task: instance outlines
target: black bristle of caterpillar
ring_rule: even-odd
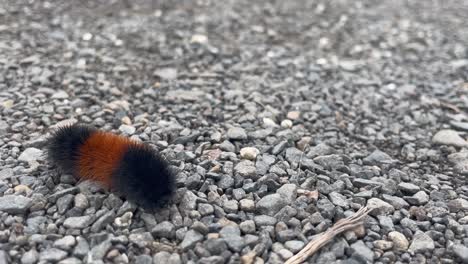
[[[169,164],[148,145],[141,145],[139,146],[131,146],[125,153],[119,166],[114,172],[112,176],[113,185],[118,193],[120,193],[128,199],[148,209],[155,209],[163,206],[169,201],[173,194],[175,189],[175,182],[173,173],[170,169]]]
[[[76,168],[79,157],[79,148],[96,130],[95,128],[87,126],[75,124],[76,125],[69,125],[58,128],[50,134],[51,136],[48,141],[46,152],[48,158],[63,172],[72,174]]]

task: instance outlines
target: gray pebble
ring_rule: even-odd
[[[352,253],[352,255],[369,263],[373,263],[374,258],[374,254],[373,251],[366,246],[363,241],[359,240],[351,245]]]
[[[50,248],[41,252],[39,256],[40,261],[51,262],[57,262],[63,259],[67,256],[68,253],[65,251],[58,249],[54,248]]]
[[[189,230],[185,235],[183,240],[180,245],[181,249],[183,250],[187,250],[192,248],[196,245],[195,244],[203,240],[204,236],[199,233],[198,232],[193,230]]]
[[[419,231],[418,231],[413,235],[413,239],[408,249],[408,251],[416,253],[424,252],[434,250],[435,246],[434,242],[431,237],[427,234],[423,232]]]
[[[19,161],[32,162],[39,160],[43,155],[43,151],[39,149],[30,147],[32,148],[28,148],[23,151],[18,158]]]
[[[256,210],[261,214],[265,214],[271,216],[272,216],[277,213],[280,209],[287,205],[287,201],[279,194],[275,193],[277,194],[272,194],[264,196],[264,197],[257,202],[256,206]]]
[[[70,217],[66,219],[65,220],[63,225],[67,228],[76,229],[82,229],[87,227],[92,223],[93,219],[93,217],[89,215],[85,215],[87,216]]]
[[[32,199],[29,198],[24,196],[18,195],[6,195],[2,197],[0,197],[0,211],[2,211],[11,214],[23,214],[31,207],[32,203]]]
[[[236,140],[243,140],[247,139],[247,135],[244,129],[240,127],[231,127],[233,128],[229,128],[227,132],[227,136],[229,139]]]
[[[153,228],[151,232],[153,236],[157,239],[160,237],[170,238],[174,238],[175,234],[175,226],[171,222],[165,221],[158,224]]]

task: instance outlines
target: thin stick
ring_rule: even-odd
[[[285,262],[285,264],[299,264],[305,261],[312,255],[322,247],[332,240],[336,236],[344,231],[352,229],[362,224],[363,218],[372,210],[367,207],[361,207],[356,213],[349,217],[344,219],[339,220],[337,223],[326,231],[322,233],[315,239],[309,242],[302,250],[292,257]]]

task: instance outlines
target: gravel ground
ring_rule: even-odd
[[[468,85],[468,4],[465,0],[403,1],[262,1],[232,0],[220,1],[132,1],[20,1],[0,0],[0,263],[168,263],[283,263],[316,235],[368,203],[376,208],[366,219],[364,227],[345,233],[309,259],[308,263],[468,263]],[[69,175],[59,174],[42,156],[49,127],[71,120],[83,122],[149,142],[159,149],[179,171],[177,178],[178,191],[173,203],[158,213],[147,212],[92,184],[76,181]],[[319,196],[305,195],[299,190],[318,191]]]

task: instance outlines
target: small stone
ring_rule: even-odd
[[[302,151],[306,151],[309,146],[309,145],[312,140],[312,138],[310,137],[302,137],[297,143],[297,148]]]
[[[410,194],[414,194],[418,192],[420,189],[420,187],[411,183],[401,182],[402,183],[398,184],[398,187],[402,192]]]
[[[255,208],[255,204],[253,200],[247,199],[243,199],[239,201],[240,207],[242,211],[250,212],[254,210]]]
[[[186,232],[186,233],[183,240],[180,245],[181,249],[185,251],[186,250],[193,248],[196,244],[197,243],[203,240],[204,236],[199,233],[198,232],[193,230],[190,230]]]
[[[72,217],[65,219],[64,224],[63,222],[64,227],[72,229],[82,229],[87,227],[91,224],[93,219],[92,216],[88,215],[84,216]]]
[[[304,243],[303,241],[295,240],[291,240],[284,243],[285,247],[293,253],[297,253],[298,252],[304,247]]]
[[[291,120],[295,120],[299,119],[300,115],[300,112],[298,111],[291,111],[287,113],[287,118]]]
[[[447,204],[451,212],[456,212],[454,213],[461,211],[468,211],[468,200],[466,200],[462,198],[458,198],[448,202]]]
[[[328,170],[338,169],[339,168],[343,166],[344,164],[342,157],[336,154],[331,154],[333,155],[318,156],[313,159],[314,162],[322,166]]]
[[[41,252],[39,257],[40,259],[40,261],[49,262],[57,262],[65,258],[68,254],[67,252],[59,249],[54,248],[50,248]]]
[[[264,119],[263,117],[263,123],[264,127],[268,127],[266,128],[271,127],[269,128],[273,127],[277,127],[278,126],[275,121],[270,118],[265,117]]]
[[[375,248],[377,248],[381,250],[386,251],[392,248],[393,246],[393,242],[388,241],[384,240],[377,240],[373,242]]]
[[[67,258],[62,260],[59,262],[57,263],[60,264],[81,264],[83,263],[80,259],[73,257],[69,258]]]
[[[59,91],[58,91],[53,94],[52,94],[51,98],[54,99],[65,99],[69,98],[69,96],[65,91],[61,90]]]
[[[274,146],[271,152],[272,152],[273,155],[278,155],[280,153],[289,145],[288,141],[284,140],[282,141],[281,141]]]
[[[0,180],[5,180],[11,178],[14,174],[14,173],[13,169],[9,168],[5,168],[0,171]]]
[[[253,147],[245,147],[240,150],[240,156],[242,159],[255,160],[258,154],[260,153],[258,149]]]
[[[455,153],[448,155],[448,159],[454,166],[457,171],[462,174],[467,175],[468,175],[468,151],[464,150],[463,151],[456,153]]]
[[[274,226],[278,221],[275,217],[264,215],[258,215],[254,217],[254,221],[257,226]]]
[[[291,128],[293,126],[293,122],[291,120],[287,119],[283,120],[281,123],[281,127],[286,128]]]
[[[187,212],[196,209],[198,198],[192,191],[188,190],[184,193],[184,194],[180,203],[180,210]]]
[[[175,227],[173,223],[166,221],[165,221],[156,225],[151,232],[153,236],[156,240],[157,239],[161,237],[170,238],[174,238],[175,236]]]
[[[34,249],[28,250],[30,251],[25,252],[21,258],[21,263],[24,264],[33,264],[37,262],[39,258],[39,253]],[[2,263],[1,261],[0,259],[0,263]]]
[[[150,232],[145,232],[141,233],[134,233],[130,234],[128,238],[130,242],[138,246],[139,248],[143,248],[147,247],[154,241],[153,237]]]
[[[206,44],[208,41],[208,37],[206,35],[198,34],[193,34],[191,38],[190,43],[202,44]]]
[[[23,214],[31,207],[32,203],[32,199],[24,196],[18,195],[6,195],[2,197],[0,197],[0,211],[2,211],[9,214]]]
[[[140,255],[135,258],[135,264],[153,264],[153,260],[150,256],[146,255]]]
[[[66,251],[70,250],[71,248],[75,246],[76,242],[75,237],[69,235],[55,241],[53,245],[53,246]]]
[[[368,200],[367,205],[369,208],[373,209],[370,214],[377,216],[378,215],[386,214],[390,214],[394,212],[395,210],[395,208],[391,205],[388,203],[377,198],[372,198]]]
[[[163,251],[156,253],[153,257],[153,263],[155,264],[164,263],[168,263],[168,260],[171,255],[170,253],[165,251]]]
[[[334,205],[339,206],[344,208],[348,208],[349,204],[345,196],[337,192],[331,192],[329,195],[330,200]]]
[[[429,195],[423,191],[420,191],[410,197],[405,197],[405,198],[410,204],[415,205],[422,205],[426,204],[429,200]]]
[[[369,263],[373,263],[374,258],[374,254],[372,250],[367,247],[362,240],[359,240],[351,245],[352,253],[353,251],[352,255],[364,260]]]
[[[78,257],[81,258],[88,254],[89,250],[89,245],[87,241],[83,238],[81,237],[77,237],[76,239],[77,243],[73,251],[73,255]]]
[[[400,197],[383,194],[382,197],[384,201],[389,203],[390,204],[397,210],[408,207],[409,205],[404,199]]]
[[[255,165],[252,161],[246,160],[242,160],[244,161],[239,162],[234,168],[235,173],[237,173],[242,176],[245,177],[254,177],[256,174],[256,169]]]
[[[204,216],[212,214],[214,211],[214,209],[212,205],[210,204],[199,204],[198,206],[198,210],[202,216]]]
[[[82,193],[78,193],[74,198],[74,201],[75,207],[82,209],[84,209],[88,208],[89,204],[87,197],[83,194]]]
[[[392,240],[393,244],[393,249],[399,251],[405,251],[408,249],[409,243],[405,236],[401,233],[396,231],[393,231],[388,234],[389,239]]]
[[[243,140],[247,139],[247,135],[244,129],[240,127],[233,127],[229,129],[228,129],[227,133],[227,137],[230,139],[235,140]]]
[[[226,213],[237,213],[238,209],[238,202],[235,200],[228,200],[223,203],[223,208]]]
[[[119,130],[123,133],[127,135],[133,135],[135,133],[136,129],[135,127],[128,125],[122,124],[119,128]]]
[[[454,253],[454,254],[458,259],[462,261],[462,263],[468,263],[468,247],[458,244],[456,245],[454,245],[452,249]]]
[[[268,215],[272,216],[275,214],[285,206],[287,205],[287,201],[279,194],[275,193],[277,194],[272,194],[264,196],[264,197],[257,202],[256,207],[256,208],[259,213]]]
[[[288,202],[286,203],[291,203],[295,201],[297,196],[297,186],[294,184],[285,184],[281,186],[276,192]]]
[[[126,212],[120,217],[115,218],[114,223],[115,226],[122,228],[126,228],[130,226],[132,222],[133,214],[132,212]]]
[[[363,159],[363,161],[364,163],[373,165],[374,164],[388,164],[396,162],[387,154],[377,149],[378,150],[373,151],[370,155]]]
[[[313,158],[320,156],[325,156],[330,155],[335,153],[335,150],[331,147],[324,143],[321,143],[311,148],[307,154],[307,157],[312,158]]]
[[[176,68],[164,68],[157,70],[152,74],[164,80],[173,80],[177,79],[178,75],[178,72]]]
[[[91,232],[96,233],[105,228],[107,225],[112,223],[112,222],[115,218],[115,214],[113,210],[107,212],[94,222],[92,226],[91,227]]]
[[[254,234],[256,229],[256,226],[254,221],[252,220],[247,220],[245,221],[240,223],[239,226],[239,227],[244,234]]]
[[[18,158],[19,161],[32,162],[36,161],[42,157],[43,155],[43,151],[36,148],[34,148],[30,147],[32,148],[28,148],[23,151]]]
[[[443,145],[450,145],[458,147],[464,147],[468,146],[468,142],[463,139],[456,131],[448,129],[446,129],[438,132],[433,136],[432,141],[433,143]]]
[[[419,253],[434,250],[435,246],[434,242],[430,236],[425,233],[420,231],[416,231],[416,232],[413,236],[413,240],[410,245],[408,249],[408,251],[416,253]]]

